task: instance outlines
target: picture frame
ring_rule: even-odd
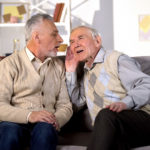
[[[139,15],[139,40],[142,41],[150,41],[150,14],[143,14],[145,15],[141,14],[143,15]]]
[[[0,2],[0,23],[24,23],[28,20],[30,15],[29,8],[30,3],[26,2]]]

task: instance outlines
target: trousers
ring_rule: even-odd
[[[141,110],[125,110],[121,112],[117,113],[112,111],[108,109],[102,109],[98,114],[95,120],[92,138],[91,142],[88,147],[88,150],[129,150],[132,148],[143,146],[146,146],[150,144],[150,115],[147,113]]]
[[[40,122],[35,124],[21,124],[9,122],[0,122],[0,149],[3,150],[22,150],[26,147],[29,146],[30,148],[30,150],[56,150],[57,140],[57,132],[54,127],[50,124],[44,122]]]

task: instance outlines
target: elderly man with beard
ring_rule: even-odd
[[[27,22],[25,27],[26,31],[26,38],[27,44],[24,50],[18,51],[7,57],[3,59],[0,63],[0,122],[0,149],[5,150],[21,150],[29,144],[31,150],[56,150],[57,140],[57,131],[69,120],[72,115],[72,106],[68,95],[66,86],[65,81],[65,71],[63,63],[58,59],[54,57],[57,55],[57,49],[63,40],[59,34],[57,29],[52,19],[49,15],[45,14],[36,14],[30,18]]]

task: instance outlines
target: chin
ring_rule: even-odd
[[[82,56],[77,56],[79,61],[83,62],[87,60],[86,59],[85,57],[81,55]]]
[[[57,52],[51,52],[47,55],[50,57],[56,57],[57,56]]]

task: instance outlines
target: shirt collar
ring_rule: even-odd
[[[102,47],[97,54],[94,60],[93,64],[96,63],[100,63],[104,61],[105,51]]]
[[[32,61],[36,58],[35,57],[30,50],[26,47],[25,50],[28,57],[30,61]]]
[[[26,53],[28,57],[31,62],[35,60],[39,62],[41,62],[38,58],[34,56],[32,52],[26,47],[26,49],[25,47]],[[45,59],[43,63],[43,64],[52,59],[50,58],[52,57],[49,57]]]

